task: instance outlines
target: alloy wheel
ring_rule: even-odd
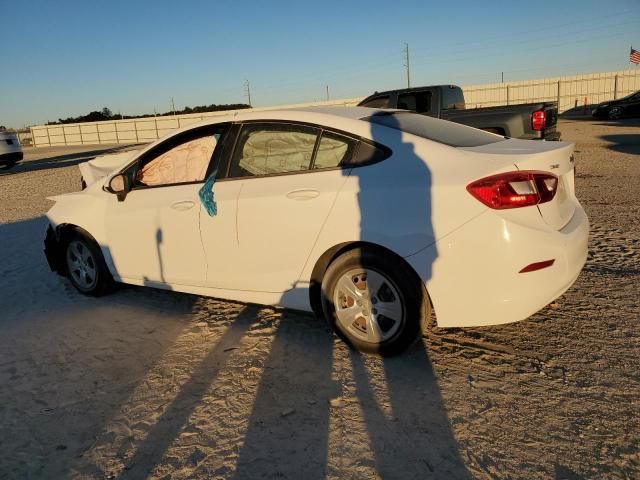
[[[78,240],[73,240],[68,245],[66,253],[66,258],[68,271],[77,286],[83,290],[87,291],[92,289],[97,284],[97,270],[96,261],[93,255],[87,246],[82,242]]]
[[[343,329],[364,341],[375,344],[379,344],[388,340],[396,335],[404,322],[405,310],[402,297],[398,289],[388,277],[372,269],[352,269],[343,274],[337,281],[332,295],[336,316]]]

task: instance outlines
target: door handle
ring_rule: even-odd
[[[312,189],[297,189],[291,191],[286,194],[286,197],[293,200],[309,200],[317,197],[321,194],[318,190]]]
[[[191,209],[195,204],[195,202],[191,201],[179,201],[171,204],[170,207],[175,210],[180,211],[185,211]]]

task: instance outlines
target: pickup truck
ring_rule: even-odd
[[[453,85],[438,85],[377,92],[361,101],[358,106],[377,108],[403,109],[467,125],[511,138],[547,140],[560,140],[560,132],[556,131],[557,115],[557,105],[554,101],[482,108],[466,109],[463,91],[460,87]]]

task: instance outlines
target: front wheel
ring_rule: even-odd
[[[411,345],[419,337],[422,320],[430,316],[430,303],[416,274],[400,259],[394,259],[391,255],[367,249],[354,249],[340,256],[330,264],[323,279],[322,286],[322,302],[324,315],[340,336],[359,350],[390,355],[398,354]]]
[[[623,114],[623,111],[621,107],[612,107],[608,113],[609,119],[616,120],[621,118]]]
[[[68,278],[77,290],[85,295],[98,296],[108,292],[113,284],[113,280],[104,261],[101,251],[93,241],[82,234],[77,233],[72,235],[66,243],[65,250],[65,262]]]

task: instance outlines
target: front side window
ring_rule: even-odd
[[[244,125],[239,135],[230,168],[230,177],[243,177],[269,175],[309,170],[316,141],[319,133],[319,129],[301,125],[275,124],[250,124]]]
[[[208,133],[208,134],[187,140],[154,157],[139,168],[136,175],[136,184],[144,186],[158,186],[203,181],[216,146],[220,137],[220,133]]]

